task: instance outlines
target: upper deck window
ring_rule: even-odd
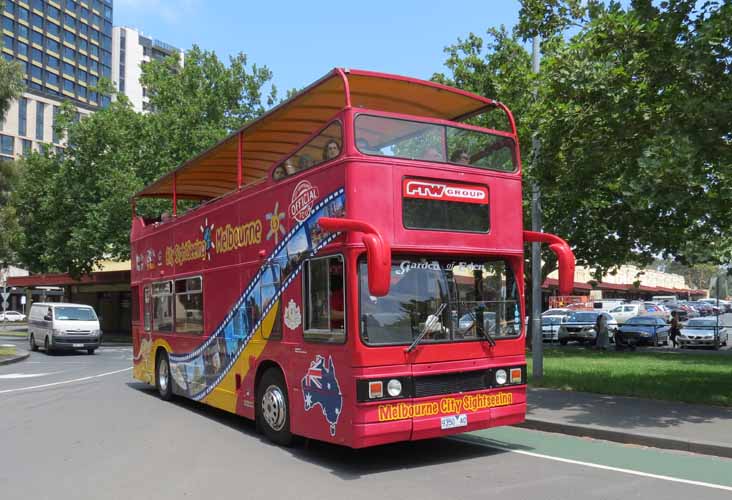
[[[516,171],[515,142],[509,137],[455,127],[398,119],[366,115],[358,115],[355,121],[355,129],[356,145],[360,152],[369,155],[384,156],[444,163],[460,164],[488,170],[511,172]]]
[[[277,180],[296,174],[301,171],[311,168],[320,164],[336,158],[341,154],[343,148],[342,129],[340,122],[334,122],[329,125],[291,156],[274,169],[273,178]]]

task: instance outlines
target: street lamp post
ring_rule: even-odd
[[[543,376],[543,337],[541,329],[541,254],[539,242],[532,242],[531,248],[532,303],[531,314],[532,356],[533,365],[532,370],[532,376],[535,381],[541,380]],[[538,182],[534,177],[531,188],[531,227],[533,232],[540,232],[542,224],[541,217],[540,190]],[[534,36],[532,50],[532,69],[534,73],[539,74],[539,36]],[[540,143],[537,135],[535,132],[532,139],[533,163],[535,170],[538,163]],[[537,89],[535,90],[535,99],[538,95]]]

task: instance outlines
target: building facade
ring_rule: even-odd
[[[125,94],[130,100],[136,112],[144,112],[149,111],[149,101],[146,94],[146,89],[141,85],[142,65],[152,60],[160,60],[172,55],[178,54],[181,66],[184,60],[184,52],[171,45],[145,36],[136,29],[125,27],[113,27],[112,81],[119,92]]]
[[[63,137],[53,132],[53,125],[62,100],[69,100],[76,105],[80,116],[110,104],[110,97],[95,91],[101,77],[112,79],[112,32],[113,0],[5,0],[1,17],[2,25],[2,56],[8,60],[20,62],[22,68],[27,90],[20,99],[12,104],[0,130],[0,159],[13,159],[44,146],[63,147]]]

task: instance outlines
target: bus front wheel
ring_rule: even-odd
[[[270,368],[265,372],[260,381],[257,392],[257,412],[256,416],[258,427],[260,427],[268,439],[277,444],[287,446],[292,443],[293,437],[290,430],[289,405],[286,386],[283,375],[278,369]]]
[[[163,351],[157,358],[156,369],[156,385],[161,399],[168,401],[172,398],[172,380],[170,374],[170,367],[167,353]]]

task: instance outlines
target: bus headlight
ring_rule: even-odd
[[[387,390],[388,394],[392,397],[397,397],[401,395],[402,389],[402,385],[400,381],[396,379],[391,379],[387,385]]]
[[[495,372],[495,381],[497,385],[502,385],[506,384],[507,380],[507,373],[504,369],[500,369]]]

